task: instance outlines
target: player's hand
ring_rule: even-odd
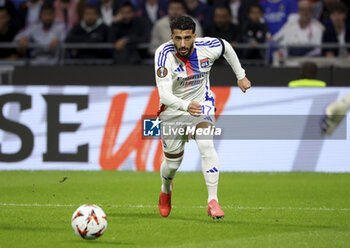
[[[321,129],[323,134],[331,135],[336,127],[337,127],[346,115],[347,109],[347,105],[342,101],[338,101],[329,105],[326,109],[324,117],[322,119],[321,125]]]
[[[237,83],[239,87],[241,89],[244,94],[248,88],[249,89],[251,87],[251,83],[246,77],[244,78],[240,80],[239,79]]]
[[[188,112],[193,116],[198,117],[200,116],[202,112],[202,108],[200,104],[198,102],[194,101],[192,101],[188,106]]]

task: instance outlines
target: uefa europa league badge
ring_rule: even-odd
[[[157,76],[161,78],[163,78],[167,76],[168,72],[166,68],[164,67],[159,67],[157,71]]]

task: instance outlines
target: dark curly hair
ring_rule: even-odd
[[[175,19],[171,20],[170,25],[171,31],[173,34],[174,29],[185,30],[192,30],[193,33],[195,33],[196,25],[194,21],[190,17],[186,16],[180,16],[182,17],[174,18]]]

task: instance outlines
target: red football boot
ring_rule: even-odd
[[[219,219],[224,218],[224,213],[217,201],[214,199],[208,203],[208,205],[207,212],[209,216],[210,216],[214,219]]]
[[[166,217],[170,214],[171,208],[171,197],[172,193],[167,193],[161,192],[160,195],[158,205],[161,216]],[[172,182],[171,187],[172,189],[173,184]]]

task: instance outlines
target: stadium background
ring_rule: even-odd
[[[181,169],[174,181],[171,215],[167,218],[160,217],[157,204],[160,188],[159,168],[162,156],[159,140],[141,139],[141,116],[146,113],[155,114],[158,107],[158,98],[155,86],[153,62],[151,32],[141,32],[137,25],[130,29],[130,22],[118,15],[124,0],[0,0],[0,243],[0,247],[161,247],[239,247],[350,247],[350,168],[349,115],[329,138],[321,135],[319,123],[310,126],[309,117],[315,116],[321,120],[327,105],[349,93],[350,63],[349,0],[312,0],[312,22],[318,20],[326,29],[316,42],[299,42],[297,47],[288,45],[288,38],[282,45],[268,36],[287,24],[289,17],[298,18],[297,4],[306,1],[290,0],[185,0],[187,14],[197,18],[206,36],[225,38],[234,46],[253,86],[244,95],[236,85],[236,80],[230,67],[220,60],[211,72],[211,84],[217,97],[218,125],[226,115],[271,120],[301,116],[306,121],[290,129],[302,134],[301,138],[251,138],[250,133],[268,135],[271,130],[262,127],[263,122],[255,121],[246,126],[232,129],[232,133],[248,135],[244,139],[214,140],[219,156],[221,169],[219,191],[220,204],[225,212],[225,221],[216,222],[207,216],[207,192],[200,167],[200,157],[193,141],[189,142]],[[71,225],[72,214],[77,207],[87,203],[98,204],[108,216],[108,229],[102,237],[94,241],[86,241],[74,235]],[[301,67],[306,60],[318,64],[317,78],[328,83],[325,88],[288,88],[288,82],[301,77]],[[64,22],[66,34],[59,33],[60,41],[54,40],[56,33],[38,29],[39,7],[45,4],[56,6],[55,18],[57,22]],[[168,0],[131,0],[137,24],[143,18],[149,18],[146,4],[158,4],[157,21],[167,16]],[[92,31],[80,22],[85,5],[96,6],[104,15],[107,28],[99,22]],[[250,5],[261,4],[263,12],[257,22],[246,25]],[[21,28],[37,27],[34,39],[28,42],[14,38]],[[315,32],[286,32],[292,40],[297,37],[302,39],[319,34],[321,25],[315,24]],[[129,61],[129,57],[118,57],[118,50],[127,49],[138,52],[140,56],[137,60]],[[346,4],[347,20],[330,20],[330,12],[344,13],[344,9],[339,2]],[[144,34],[119,41],[115,35],[121,31],[132,35],[134,31]],[[74,24],[82,35],[76,40],[66,38]],[[338,37],[332,25],[333,21],[345,25],[345,32]],[[218,5],[222,24],[208,12]],[[101,37],[111,27],[114,38]],[[100,8],[113,2],[113,12]],[[304,139],[310,132],[318,137],[313,140]],[[317,56],[310,56],[309,50],[318,52]],[[298,55],[286,54],[289,49]],[[155,34],[164,34],[159,28]],[[232,17],[227,19],[228,9]]]
[[[158,107],[158,95],[155,87],[145,86],[1,86],[0,90],[2,98],[1,105],[4,117],[22,126],[13,127],[13,123],[2,121],[0,134],[2,163],[0,169],[13,170],[19,169],[60,170],[145,170],[150,171],[159,170],[162,157],[161,142],[157,139],[142,139],[142,115],[155,115]],[[216,145],[221,162],[221,171],[303,171],[348,172],[350,161],[349,151],[350,147],[348,128],[349,120],[344,121],[330,137],[321,136],[309,141],[302,136],[296,137],[282,135],[276,138],[272,129],[264,129],[258,120],[248,128],[243,126],[224,130],[231,132],[246,133],[236,140],[215,140]],[[219,116],[217,126],[223,125],[220,121],[220,115],[248,115],[265,116],[265,119],[280,115],[301,116],[318,115],[320,120],[326,107],[329,103],[342,98],[347,92],[347,88],[337,87],[316,89],[312,88],[254,87],[246,94],[242,94],[237,87],[212,87],[217,99],[216,105]],[[200,157],[194,142],[190,141],[187,145],[185,157],[181,171],[200,171]],[[293,130],[299,129],[303,132],[310,132],[306,121],[301,123],[302,127],[292,125]],[[259,130],[265,134],[263,139],[251,134]],[[320,125],[311,128],[315,133],[320,133]],[[339,133],[346,133],[340,138]],[[29,133],[24,133],[26,127]],[[19,101],[23,106],[19,108]],[[234,124],[223,123],[229,126]]]

